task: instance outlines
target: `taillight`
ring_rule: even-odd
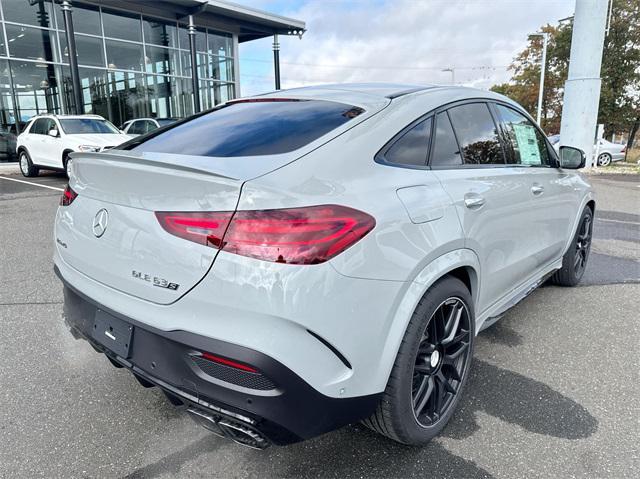
[[[78,195],[71,187],[67,184],[60,199],[59,205],[62,206],[69,206],[75,199]]]
[[[165,230],[174,235],[235,254],[273,262],[292,264],[316,264],[324,262],[342,252],[365,236],[375,225],[375,218],[365,213],[348,207],[333,205],[325,205],[299,208],[266,210],[213,213],[156,212],[156,216]]]
[[[176,236],[207,246],[218,248],[222,245],[222,239],[233,214],[232,212],[219,212],[215,213],[203,212],[156,212],[155,214],[161,225],[166,231]]]
[[[624,146],[623,147],[621,151],[621,153],[625,153],[626,151],[626,145]]]

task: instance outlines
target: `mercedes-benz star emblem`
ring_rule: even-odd
[[[98,211],[94,219],[93,224],[93,232],[96,237],[99,238],[105,233],[107,227],[108,221],[108,214],[107,210],[103,208]]]

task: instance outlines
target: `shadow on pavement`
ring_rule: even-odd
[[[424,477],[437,471],[438,477],[486,478],[492,475],[474,462],[451,453],[436,440],[422,448],[401,445],[376,434],[361,425],[353,425],[309,441],[286,447],[274,447],[261,452],[238,448],[235,452],[247,464],[246,476],[267,477]],[[588,437],[597,430],[597,421],[585,408],[542,383],[475,358],[466,393],[452,421],[444,432],[444,436],[460,440],[471,437],[479,428],[475,416],[480,411],[535,433],[566,439],[578,439]],[[226,441],[215,437],[206,437],[155,463],[138,469],[127,477],[152,477],[169,472],[173,474],[179,473],[182,465],[206,453],[208,457],[199,460],[216,470],[216,451]],[[518,342],[517,334],[504,327],[495,327],[490,334],[502,342]],[[206,471],[213,475],[222,471]]]
[[[500,368],[475,358],[466,392],[459,406],[455,419],[444,432],[446,436],[458,439],[470,437],[479,428],[475,420],[476,412],[481,411],[507,422],[521,427],[531,432],[564,439],[579,439],[591,436],[597,429],[597,420],[581,405],[569,398],[555,391],[545,384],[508,370]],[[503,333],[497,332],[498,338]]]

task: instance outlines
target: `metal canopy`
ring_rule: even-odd
[[[123,0],[89,0],[89,3],[98,4],[103,6],[138,12],[147,15],[174,19],[186,17],[190,14],[195,15],[197,24],[214,28],[218,28],[238,34],[238,39],[240,43],[279,34],[284,35],[302,35],[306,29],[305,22],[237,4],[221,0],[157,0],[153,2],[135,2]]]

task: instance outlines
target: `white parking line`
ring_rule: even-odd
[[[40,187],[45,188],[51,189],[57,191],[64,191],[64,189],[62,188],[54,187],[37,183],[30,182],[28,181],[11,178],[5,177],[7,176],[1,176],[0,174],[0,179],[4,179],[10,181],[27,184]]]
[[[600,221],[611,222],[627,224],[634,225],[640,225],[640,222],[629,221],[617,220],[615,219],[599,218],[596,217],[596,221]]]

